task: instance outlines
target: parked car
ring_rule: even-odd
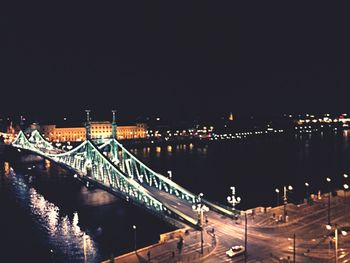
[[[231,258],[236,256],[244,254],[245,250],[245,248],[241,245],[237,245],[232,247],[227,251],[226,250],[226,255]]]

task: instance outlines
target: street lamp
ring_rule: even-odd
[[[344,189],[344,198],[346,202],[346,193],[349,188],[349,185],[347,184],[345,184],[343,185]]]
[[[328,201],[328,225],[331,225],[330,213],[331,199],[331,187],[329,186]],[[331,181],[332,180],[328,177],[327,176],[326,180],[329,184]]]
[[[169,179],[172,180],[172,171],[168,170],[170,171],[167,171],[168,175],[169,175]]]
[[[290,184],[287,189],[287,186],[284,186],[283,190],[284,190],[283,200],[284,202],[283,201],[284,207],[284,220],[285,224],[287,220],[286,221],[287,213],[287,190],[292,191],[293,189],[293,188]]]
[[[277,195],[277,208],[279,205],[279,193],[280,193],[279,189],[276,188],[275,191]]]
[[[247,262],[247,244],[248,240],[247,229],[247,214],[245,211],[245,243],[244,241],[245,253],[244,251],[245,255],[245,262]]]
[[[335,239],[335,262],[337,263],[338,261],[338,228],[337,224],[334,224],[334,227],[335,231],[334,229],[335,233],[334,231]],[[331,230],[332,228],[333,227],[329,224],[327,224],[326,227],[327,230]],[[343,236],[347,235],[347,232],[343,230],[342,229],[341,233]]]
[[[240,203],[241,199],[240,197],[236,197],[235,188],[236,187],[232,186],[230,188],[232,192],[230,197],[229,195],[227,198],[227,200],[231,205],[232,203],[232,210],[234,213],[235,209],[235,205],[239,203]]]
[[[295,236],[295,232],[293,235],[293,263],[297,262],[296,261],[296,245],[295,238],[296,240]]]
[[[309,193],[308,189],[309,187],[309,183],[307,182],[305,182],[306,192],[306,203],[308,204],[309,197]]]
[[[136,225],[133,225],[134,233],[134,247],[135,253],[137,249],[136,234]]]
[[[347,174],[343,174],[344,179],[345,178],[348,178],[348,175]]]
[[[196,202],[197,203],[193,205],[192,208],[195,211],[197,211],[198,218],[198,222],[197,223],[200,228],[201,234],[201,254],[203,254],[203,246],[204,242],[203,237],[203,218],[204,212],[208,212],[209,210],[209,208],[203,204],[202,203],[201,197],[203,196],[203,193],[200,193]]]

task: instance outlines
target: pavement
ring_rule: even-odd
[[[288,221],[279,220],[284,211],[283,206],[265,209],[255,209],[255,213],[251,213],[252,209],[247,211],[247,259],[242,255],[232,258],[227,257],[226,252],[229,248],[235,245],[245,245],[245,225],[244,214],[236,220],[211,211],[206,213],[208,220],[204,227],[204,253],[200,254],[200,232],[192,229],[188,235],[184,235],[184,246],[181,252],[177,249],[178,238],[161,243],[120,256],[109,262],[206,262],[210,263],[225,262],[293,262],[293,237],[295,233],[295,248],[296,262],[335,262],[335,240],[330,234],[334,233],[335,223],[339,227],[345,227],[350,226],[350,196],[346,199],[343,191],[338,191],[337,196],[331,197],[330,210],[330,215],[332,230],[327,230],[326,225],[328,221],[328,194],[321,195],[321,199],[315,199],[312,206],[306,203],[298,205],[288,204],[287,209]],[[338,262],[350,262],[350,233],[345,236],[339,235]],[[197,216],[190,206],[182,201],[162,193],[162,198],[172,205],[194,218]],[[150,260],[147,254],[150,250]]]
[[[194,262],[209,256],[216,246],[216,240],[215,235],[212,234],[207,227],[204,227],[203,234],[203,252],[202,254],[201,241],[201,232],[189,228],[189,233],[181,235],[183,239],[183,246],[180,251],[177,246],[180,238],[176,238],[163,242],[158,243],[144,248],[138,249],[135,253],[135,251],[102,262],[104,263],[117,262],[123,263],[146,262],[161,263],[184,262]]]

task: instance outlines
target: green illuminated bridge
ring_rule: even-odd
[[[115,118],[113,118],[112,138],[107,140],[102,144],[98,145],[91,139],[89,121],[87,123],[87,139],[76,147],[68,151],[64,151],[55,147],[49,142],[45,140],[37,130],[28,135],[20,131],[12,145],[20,151],[24,150],[29,151],[64,166],[73,171],[83,180],[112,193],[127,201],[147,210],[157,216],[176,226],[180,226],[185,224],[195,228],[200,229],[202,225],[199,219],[196,211],[193,211],[192,206],[199,203],[205,204],[211,211],[230,216],[234,214],[232,210],[222,205],[218,205],[208,201],[195,194],[190,192],[166,177],[154,171],[139,160],[128,151],[120,142],[115,139],[116,129]]]

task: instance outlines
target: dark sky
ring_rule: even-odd
[[[350,18],[346,6],[325,5],[315,2],[303,1],[291,4],[261,1],[239,6],[220,1],[152,2],[123,1],[126,3],[109,6],[97,2],[93,5],[82,4],[78,6],[68,5],[19,5],[1,9],[0,65],[1,75],[0,79],[1,93],[0,113],[20,113],[50,116],[70,114],[79,116],[84,108],[90,108],[97,114],[106,114],[114,107],[123,115],[141,115],[154,114],[174,116],[187,116],[203,113],[231,111],[237,114],[263,112],[311,112],[348,111],[349,100],[346,95],[350,85],[349,50],[350,46],[349,39]]]

